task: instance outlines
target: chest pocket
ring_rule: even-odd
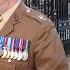
[[[12,60],[12,61],[10,64],[7,59],[1,59],[0,57],[0,70],[28,70],[28,59],[27,61],[23,61],[21,60],[22,61]]]

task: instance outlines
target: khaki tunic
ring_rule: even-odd
[[[30,45],[29,54],[28,60],[25,61],[21,60],[22,61],[12,60],[12,62],[10,63],[6,60],[8,59],[4,59],[0,58],[0,70],[68,70],[68,67],[65,54],[64,51],[63,46],[58,35],[55,27],[51,20],[47,17],[41,13],[34,10],[25,6],[24,6],[20,3],[19,7],[16,10],[10,18],[9,21],[8,21],[0,32],[0,35],[8,37],[18,38],[18,37],[26,39],[31,41]]]

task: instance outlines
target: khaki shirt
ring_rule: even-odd
[[[23,38],[27,40],[30,40],[30,44],[29,53],[28,51],[29,56],[27,60],[26,61],[20,60],[21,61],[16,60],[12,60],[12,61],[10,64],[7,60],[9,59],[4,59],[0,58],[0,70],[68,70],[68,67],[65,54],[64,51],[63,46],[61,42],[55,27],[51,20],[47,17],[41,13],[27,7],[22,5],[22,3],[20,3],[20,4],[13,14],[7,22],[0,32],[0,35],[7,37],[19,38],[17,37]]]

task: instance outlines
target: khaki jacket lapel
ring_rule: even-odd
[[[10,18],[4,26],[0,32],[0,35],[6,36],[12,32],[13,30],[14,32],[14,25],[20,23],[21,23],[22,17],[22,15],[26,8],[24,7],[26,6],[22,6],[25,4],[20,3],[19,5]]]

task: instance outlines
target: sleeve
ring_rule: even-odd
[[[66,62],[66,57],[64,51],[63,46],[60,39],[58,35],[55,27],[53,26],[49,27],[47,27],[43,29],[40,31],[39,32],[36,37],[34,49],[34,59],[35,57],[34,61],[35,59],[35,64],[36,70],[69,70],[68,67],[67,60]]]

